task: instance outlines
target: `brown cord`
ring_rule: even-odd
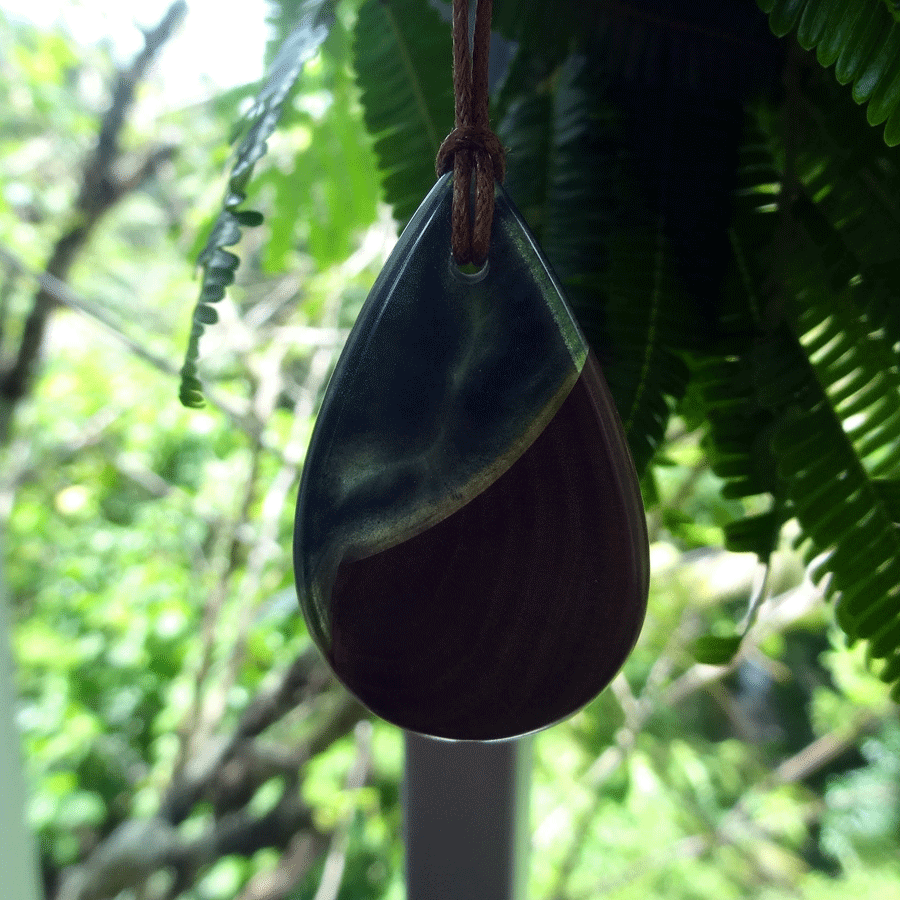
[[[477,0],[472,55],[469,54],[469,0],[453,0],[453,74],[455,101],[455,128],[443,141],[436,158],[436,170],[439,177],[452,168],[454,182],[451,243],[454,258],[458,264],[484,264],[488,254],[494,205],[494,180],[502,181],[505,173],[505,159],[503,147],[490,127],[488,105],[488,67],[492,0]],[[475,170],[475,210],[473,219],[470,208],[470,189],[473,166]]]

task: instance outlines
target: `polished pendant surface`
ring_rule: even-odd
[[[311,634],[339,679],[374,713],[403,728],[441,738],[489,740],[513,737],[551,725],[583,707],[609,683],[635,644],[645,613],[649,573],[646,526],[636,475],[609,391],[538,246],[501,186],[497,184],[489,261],[478,274],[463,274],[450,257],[451,175],[442,176],[406,227],[359,315],[327,389],[306,458],[296,512],[294,558],[298,594]]]

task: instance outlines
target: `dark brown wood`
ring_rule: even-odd
[[[407,541],[363,559],[341,564],[330,599],[331,643],[327,657],[341,680],[375,713],[408,729],[439,737],[490,740],[528,733],[566,717],[594,698],[616,674],[637,638],[645,611],[648,575],[644,513],[632,488],[633,468],[619,430],[608,428],[615,415],[592,356],[557,414],[525,453],[494,483],[451,516]]]

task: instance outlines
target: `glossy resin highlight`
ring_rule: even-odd
[[[636,477],[608,390],[535,242],[498,184],[489,266],[475,277],[460,274],[449,255],[451,184],[446,175],[435,186],[406,229],[360,314],[328,389],[308,452],[298,501],[294,553],[298,592],[311,632],[339,678],[374,712],[407,729],[451,739],[507,738],[543,727],[577,710],[606,686],[633,646],[644,615],[648,576],[646,531]]]

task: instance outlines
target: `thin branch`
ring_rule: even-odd
[[[258,436],[251,439],[249,466],[238,503],[238,509],[230,524],[216,543],[218,548],[212,552],[213,567],[218,569],[214,582],[205,600],[202,616],[200,657],[191,680],[193,692],[192,701],[183,719],[183,726],[179,729],[180,751],[174,770],[176,779],[199,748],[207,744],[221,717],[221,711],[214,707],[206,690],[215,659],[215,653],[219,635],[219,623],[229,595],[231,582],[241,563],[242,534],[249,526],[252,505],[257,495],[261,470],[262,445]]]
[[[17,269],[39,283],[41,289],[52,295],[60,304],[85,315],[101,325],[102,330],[144,362],[173,379],[178,376],[178,371],[167,359],[157,355],[127,335],[100,305],[75,292],[66,284],[47,274],[34,271],[4,248],[0,246],[0,259],[8,260]],[[262,432],[262,423],[253,416],[248,403],[239,404],[212,389],[205,388],[205,397],[213,407],[223,413],[234,427],[252,439],[259,440],[263,449],[283,461],[287,459],[281,447]],[[329,348],[333,352],[341,346],[347,335],[346,331],[308,326],[296,329],[286,328],[277,338],[288,346],[306,345]]]
[[[187,4],[182,0],[175,0],[155,27],[144,32],[144,47],[136,54],[129,67],[119,74],[110,106],[102,122],[96,148],[89,164],[86,169],[82,192],[78,200],[78,208],[88,211],[103,197],[105,185],[109,190],[115,182],[111,183],[110,174],[119,154],[119,139],[138,84],[143,80],[164,45],[174,34],[180,26],[187,12]]]
[[[304,831],[296,835],[280,859],[274,872],[261,873],[254,877],[237,900],[283,900],[309,872],[315,863],[321,856],[325,848],[324,841]]]
[[[201,800],[216,797],[218,807],[231,806],[248,790],[252,793],[271,773],[251,764],[259,744],[253,740],[311,697],[320,695],[332,682],[316,649],[310,647],[297,657],[274,688],[261,692],[249,703],[232,734],[207,749],[206,753],[194,757],[173,779],[161,804],[160,816],[177,824],[186,818],[195,804]],[[298,771],[307,758],[315,755],[352,729],[366,714],[360,704],[344,692],[340,692],[338,701],[328,717],[306,740],[289,753],[286,764]]]
[[[640,733],[656,710],[673,708],[701,690],[708,690],[732,672],[742,657],[736,658],[727,666],[692,665],[680,676],[663,686],[677,654],[671,644],[661,655],[644,689],[638,697],[633,696],[621,672],[614,680],[610,690],[622,706],[625,722],[615,735],[615,742],[600,754],[582,778],[582,782],[592,795],[626,762]],[[759,618],[746,637],[747,645],[756,645],[770,634],[783,631],[807,614],[823,600],[821,591],[807,582],[799,587],[770,600],[764,608],[766,615]],[[580,857],[581,848],[598,811],[596,804],[588,804],[581,812],[572,826],[572,839],[547,897],[558,900],[568,897],[568,883]],[[676,642],[683,637],[679,628],[673,637]]]
[[[284,508],[292,494],[301,469],[307,438],[308,425],[315,412],[314,404],[326,382],[335,358],[335,347],[326,344],[317,348],[312,355],[309,372],[302,391],[294,405],[291,430],[283,451],[282,464],[263,500],[260,515],[260,530],[249,556],[246,570],[237,594],[244,599],[242,616],[228,665],[228,676],[221,689],[223,697],[237,679],[243,662],[255,599],[259,596],[263,578],[269,565],[284,552],[278,537]],[[281,354],[275,354],[276,366],[270,364],[271,376],[267,379],[260,379],[260,388],[256,394],[265,396],[264,407],[256,411],[263,420],[268,418],[281,391]],[[340,294],[334,294],[323,315],[324,329],[336,327],[341,307]],[[282,352],[288,346],[281,342]]]
[[[101,123],[97,145],[82,172],[81,187],[72,211],[72,225],[57,240],[46,266],[46,274],[62,282],[66,281],[72,265],[87,243],[94,229],[109,210],[156,172],[157,168],[174,154],[174,147],[162,147],[149,151],[144,161],[124,179],[115,172],[119,161],[119,137],[134,98],[135,90],[165,43],[175,31],[186,13],[186,3],[176,0],[153,30],[145,32],[145,47],[136,55],[130,67],[119,75],[110,106]],[[16,358],[0,377],[0,396],[4,401],[0,423],[0,439],[8,439],[14,407],[30,390],[37,368],[50,315],[59,304],[55,293],[40,287],[26,319]]]
[[[122,344],[135,356],[165,374],[175,377],[178,370],[166,359],[154,353],[123,332],[113,318],[99,305],[72,290],[67,283],[49,272],[38,272],[29,267],[19,258],[6,248],[0,246],[0,257],[6,265],[31,279],[37,283],[41,291],[58,304],[85,315],[101,326],[102,330]]]
[[[356,813],[351,807],[345,814],[332,836],[320,883],[313,900],[337,900],[345,869],[347,852],[349,845],[349,835]],[[372,726],[369,721],[359,722],[355,730],[356,744],[356,756],[347,777],[346,788],[351,791],[357,791],[364,786],[371,770],[372,762],[372,750],[371,746]]]
[[[752,845],[771,836],[754,822],[747,810],[753,798],[784,786],[805,780],[854,747],[861,736],[874,727],[884,716],[867,711],[848,727],[837,729],[815,740],[791,757],[785,760],[771,773],[743,793],[740,800],[707,832],[688,836],[676,842],[672,846],[647,855],[620,874],[606,879],[592,887],[583,897],[605,896],[655,872],[668,868],[681,860],[699,858],[716,847],[731,846],[746,842]]]
[[[854,747],[862,735],[870,731],[889,713],[886,709],[882,715],[867,711],[858,716],[850,725],[830,732],[818,738],[796,753],[782,762],[761,787],[766,790],[781,785],[796,783],[807,779]]]
[[[238,854],[249,856],[264,848],[287,846],[299,832],[309,834],[323,851],[327,838],[315,827],[311,812],[301,799],[296,778],[286,785],[279,801],[273,809],[261,815],[253,815],[244,810],[223,816],[194,838],[183,838],[172,824],[160,818],[128,821],[115,830],[100,846],[84,865],[69,870],[55,900],[105,900],[142,884],[155,872],[161,869],[174,870],[176,877],[174,890],[176,894],[194,881],[199,870],[226,855]]]
[[[55,303],[86,316],[100,326],[103,331],[122,345],[138,359],[175,380],[178,376],[178,369],[165,358],[158,355],[125,333],[101,305],[76,292],[65,282],[48,272],[41,273],[34,270],[6,248],[0,246],[0,259],[8,266],[36,282],[42,292],[53,299]],[[239,408],[214,391],[206,390],[204,395],[211,405],[226,415],[232,424],[245,433],[251,432],[247,411]],[[329,333],[309,335],[325,344],[333,336]],[[280,449],[266,442],[266,450],[277,453]]]
[[[54,900],[103,900],[122,891],[139,887],[157,871],[168,868],[177,872],[173,897],[192,884],[198,870],[228,854],[250,855],[265,847],[292,848],[307,860],[307,868],[324,853],[330,838],[316,829],[309,810],[300,800],[299,781],[305,763],[352,730],[367,715],[356,700],[341,692],[327,719],[305,740],[290,751],[266,748],[253,738],[294,708],[310,686],[315,651],[299,656],[275,689],[260,694],[249,706],[233,735],[223,741],[221,750],[195,762],[189,775],[173,783],[155,818],[128,820],[102,841],[83,863],[68,870]],[[285,785],[279,802],[268,813],[253,815],[246,806],[261,785],[273,777],[282,777]],[[215,810],[214,822],[197,836],[189,838],[178,827],[198,802],[209,801]]]

